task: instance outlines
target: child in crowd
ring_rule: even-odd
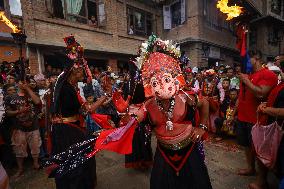
[[[87,85],[83,88],[84,94],[84,98],[85,96],[86,102],[84,108],[86,111],[86,118],[85,120],[86,126],[88,133],[92,134],[93,133],[101,129],[101,127],[91,118],[91,114],[90,109],[91,111],[93,104],[94,106],[94,99],[95,101],[94,95],[94,91],[92,85]]]
[[[101,100],[106,97],[103,97],[105,96],[98,98],[96,101],[94,97],[94,93],[93,86],[90,84],[88,84],[83,88],[84,92],[84,96],[86,100],[86,101],[84,104],[85,116],[86,114],[85,121],[86,127],[89,134],[93,134],[93,133],[98,131],[102,129],[109,129],[114,127],[114,123],[110,120],[110,116],[99,114],[95,114],[94,109],[97,109],[93,107],[98,107],[104,105],[104,103],[108,102],[109,100],[110,99]]]
[[[236,117],[235,119],[237,103],[238,93],[237,89],[230,89],[229,91],[229,95],[227,96],[225,96],[225,100],[221,103],[220,110],[220,117],[216,119],[215,118],[215,123],[217,131],[216,133],[220,136],[222,132],[223,133],[229,135],[235,135],[235,125]],[[221,140],[221,138],[218,138],[218,140]]]
[[[222,103],[224,100],[229,98],[230,81],[230,79],[226,78],[224,79],[223,79],[222,83],[222,87],[219,89],[220,93],[220,102]]]

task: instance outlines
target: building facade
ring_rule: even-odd
[[[261,0],[263,1],[250,0],[257,6],[260,13],[260,16],[252,20],[250,25],[249,44],[250,48],[262,49],[264,57],[266,61],[273,61],[275,56],[279,54],[284,54],[284,0]]]
[[[209,67],[219,64],[232,65],[241,61],[239,52],[236,46],[236,27],[239,22],[235,20],[229,21],[226,20],[226,15],[220,12],[216,6],[218,0],[180,0],[176,1],[163,1],[164,38],[172,39],[181,44],[181,48],[192,61],[192,66]],[[271,61],[276,55],[284,53],[283,26],[284,4],[284,0],[258,0],[236,1],[232,0],[231,4],[236,3],[244,8],[244,16],[240,18],[242,22],[247,22],[248,30],[248,49],[257,49],[262,51],[264,56],[264,61]]]
[[[226,21],[226,16],[219,11],[216,7],[217,0],[0,0],[0,7],[10,19],[24,30],[27,36],[27,42],[25,54],[29,61],[32,73],[44,72],[47,64],[60,69],[66,63],[64,37],[72,33],[85,49],[85,54],[89,64],[104,68],[108,65],[118,72],[127,68],[128,60],[136,55],[138,47],[150,34],[154,33],[164,39],[170,39],[180,44],[182,50],[191,60],[192,66],[209,67],[218,64],[232,65],[241,61],[236,45],[235,23],[231,21]],[[284,45],[283,34],[284,2],[280,0],[247,0],[241,2],[245,10],[253,15],[249,22],[248,44],[249,48],[262,49],[266,60],[270,60],[275,56],[283,52]],[[1,23],[0,34],[0,60],[14,61],[18,57],[17,48],[10,35],[11,30]]]
[[[20,4],[22,13],[21,17],[23,28],[27,36],[27,55],[32,73],[44,72],[46,65],[51,65],[57,68],[62,68],[66,62],[65,51],[65,45],[63,38],[71,34],[75,36],[78,41],[85,49],[85,55],[89,64],[104,68],[108,65],[112,67],[114,71],[120,71],[126,67],[129,59],[137,53],[138,46],[152,33],[157,33],[159,36],[162,32],[161,16],[162,12],[158,10],[151,1],[145,3],[144,1],[122,0],[49,0],[21,0]],[[11,19],[15,17],[12,13],[8,0],[2,0],[5,10]]]

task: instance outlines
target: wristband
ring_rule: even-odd
[[[138,116],[135,114],[131,114],[130,116],[134,118],[134,119],[138,121]]]
[[[203,124],[199,124],[199,128],[204,129],[202,130],[208,131],[208,127],[207,126]]]

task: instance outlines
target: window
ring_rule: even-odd
[[[257,39],[257,30],[255,28],[251,28],[250,32],[249,33],[249,43],[250,49],[251,49],[255,48]]]
[[[53,16],[59,18],[64,18],[71,21],[83,23],[88,24],[95,26],[99,26],[98,25],[102,26],[104,23],[106,18],[104,9],[104,5],[103,0],[52,0]]]
[[[217,2],[217,0],[203,0],[203,12],[205,20],[207,25],[214,29],[219,30],[225,29],[231,32],[235,31],[234,30],[234,27],[232,23],[226,20],[226,16],[222,13],[220,12],[216,6]]]
[[[185,0],[178,0],[176,1],[175,1],[169,5],[165,5],[163,8],[164,25],[164,29],[169,29],[174,28],[184,23],[186,19],[186,11]]]
[[[128,17],[128,34],[131,35],[135,35],[148,36],[152,34],[153,28],[153,19],[152,14],[149,13],[132,7],[128,7],[127,11]]]
[[[271,11],[276,14],[280,15],[281,13],[281,0],[271,0]]]
[[[171,5],[171,6],[172,20],[171,18],[172,26],[173,28],[181,24],[181,5],[180,1],[177,2]]]
[[[21,4],[20,0],[9,0],[10,11],[12,15],[22,16],[22,13]]]
[[[5,8],[4,4],[4,0],[0,0],[0,11],[4,10],[5,9],[4,6]]]
[[[279,30],[275,28],[270,28],[268,34],[268,44],[273,45],[271,46],[275,46],[277,45],[279,41],[278,36]]]

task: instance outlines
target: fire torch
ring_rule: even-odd
[[[19,53],[20,73],[20,77],[21,81],[24,81],[25,79],[25,64],[23,58],[23,46],[25,45],[27,36],[25,34],[22,30],[18,29],[18,27],[11,22],[5,15],[3,11],[0,11],[0,21],[4,22],[7,26],[11,28],[13,31],[11,34],[16,44],[19,45]]]

